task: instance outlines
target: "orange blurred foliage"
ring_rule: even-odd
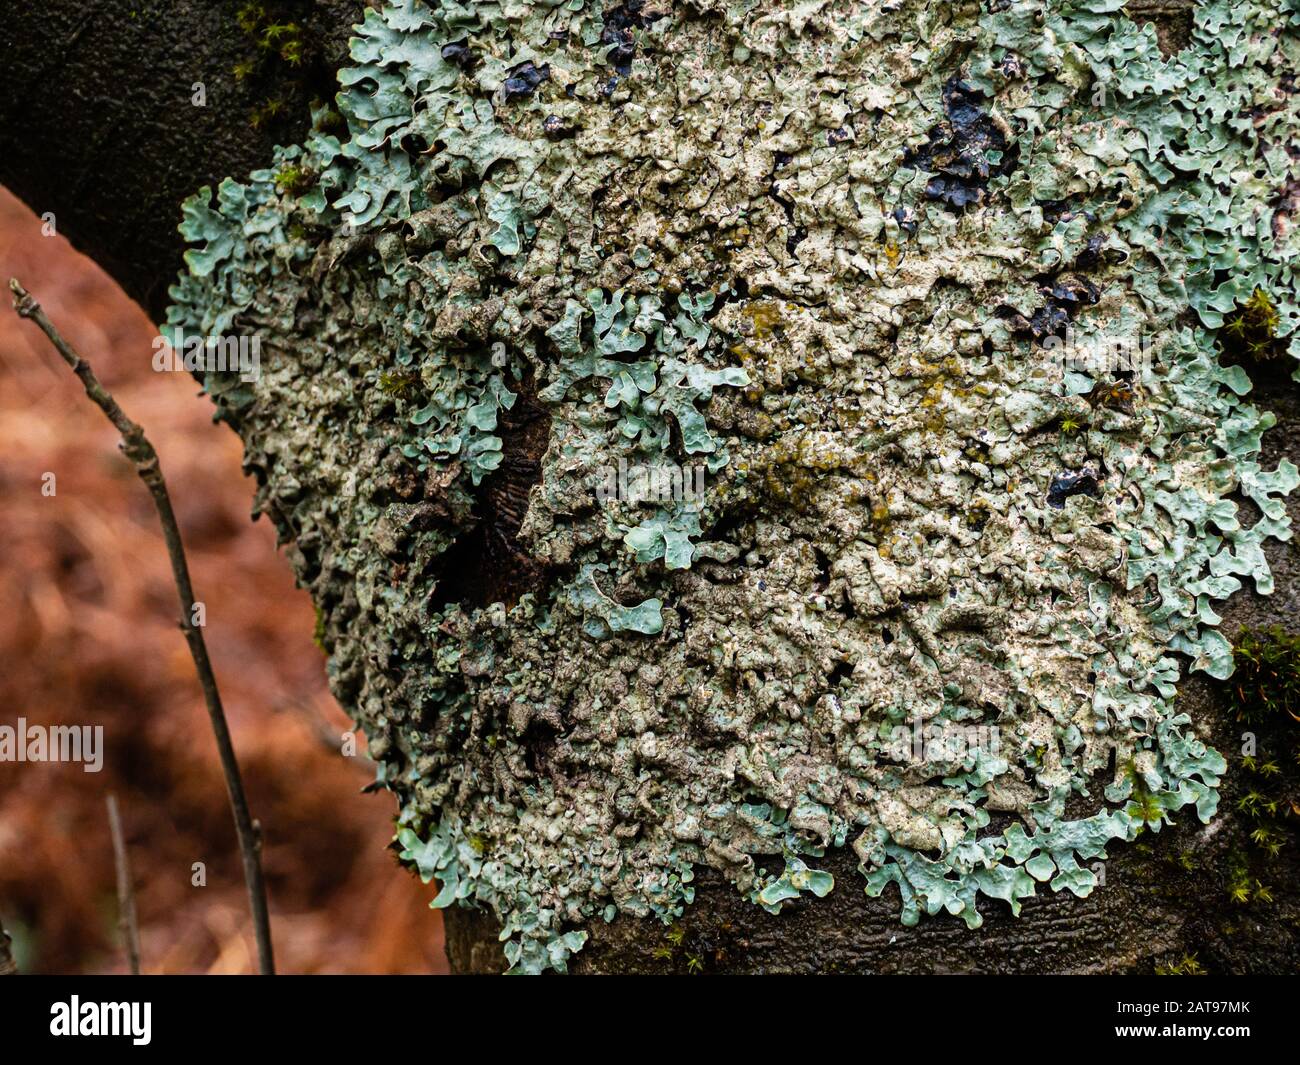
[[[117,921],[113,858],[103,798],[118,794],[134,874],[145,972],[249,972],[255,968],[248,910],[230,812],[201,694],[176,618],[177,602],[157,519],[146,491],[117,450],[117,436],[34,325],[11,313],[6,290],[0,330],[0,724],[103,725],[105,752],[103,771],[89,774],[78,764],[0,763],[0,918],[13,936],[22,972],[125,972]],[[435,891],[401,869],[388,849],[395,803],[386,794],[360,795],[374,771],[365,756],[343,757],[339,748],[350,723],[327,691],[323,656],[312,641],[314,610],[276,550],[270,523],[248,521],[253,484],[240,473],[240,442],[228,428],[212,423],[212,409],[188,374],[152,372],[154,326],[110,279],[0,188],[0,279],[19,278],[158,448],[180,522],[199,600],[206,604],[206,634],[255,816],[260,822],[280,972],[446,972],[440,916],[427,908]],[[191,886],[196,861],[206,867],[207,887]],[[45,473],[56,475],[54,496],[41,494]]]

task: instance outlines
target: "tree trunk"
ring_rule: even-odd
[[[6,44],[0,63],[0,179],[101,265],[157,320],[165,314],[168,287],[180,269],[179,202],[198,187],[270,165],[272,144],[300,144],[307,132],[309,103],[332,97],[334,72],[346,62],[346,39],[364,9],[359,2],[266,3],[280,21],[298,23],[301,51],[258,50],[256,29],[240,28],[237,3],[170,2],[48,0],[14,5],[3,31]],[[1179,703],[1207,741],[1230,757],[1219,813],[1207,828],[1185,807],[1160,833],[1112,846],[1100,872],[1104,883],[1087,898],[1040,889],[1015,919],[1001,903],[983,903],[984,926],[973,929],[944,914],[904,928],[893,887],[883,897],[867,897],[857,870],[861,858],[845,845],[810,863],[834,875],[837,887],[826,898],[797,897],[774,915],[752,904],[718,870],[698,864],[695,897],[669,933],[659,921],[628,916],[588,922],[589,941],[568,963],[577,972],[1147,972],[1191,958],[1210,972],[1288,972],[1299,962],[1300,878],[1293,831],[1278,857],[1262,857],[1250,838],[1259,823],[1237,807],[1254,785],[1239,771],[1242,725],[1229,714],[1223,686],[1194,676],[1180,685]],[[335,687],[346,708],[375,728],[380,755],[397,746],[373,693],[383,689],[366,680],[358,646],[374,647],[349,627],[377,624],[359,605],[341,557],[353,545],[327,516],[334,502],[322,491],[304,511],[267,455],[292,449],[323,422],[301,422],[281,393],[284,408],[226,415],[244,436],[252,467],[267,484],[258,497],[288,539],[299,538],[293,561],[327,615],[328,641],[350,665]],[[1271,597],[1239,592],[1222,610],[1225,633],[1279,623],[1293,631],[1300,607],[1296,552],[1290,544],[1271,541],[1264,548],[1278,588]],[[495,919],[485,910],[455,906],[445,911],[448,951],[455,972],[501,972],[506,966]],[[1285,457],[1300,463],[1295,389],[1282,370],[1255,371],[1254,402],[1277,413],[1279,426],[1264,437],[1264,469]],[[509,500],[494,502],[491,477],[473,498],[482,533],[455,562],[492,586],[493,570],[512,563],[491,551],[495,522],[512,539],[520,527]],[[1162,50],[1172,53],[1188,40],[1190,3],[1132,5],[1135,16],[1157,24]],[[503,414],[505,448],[532,469],[544,448],[525,417],[513,424]],[[538,765],[556,755],[552,724],[542,723],[521,742]],[[1232,893],[1244,875],[1271,888],[1271,899],[1242,901]],[[1279,768],[1289,794],[1294,794],[1296,767],[1294,757]],[[447,506],[427,490],[420,507]],[[537,401],[528,384],[521,407]]]

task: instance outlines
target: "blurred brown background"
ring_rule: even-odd
[[[253,484],[241,474],[239,441],[228,428],[211,423],[212,408],[188,374],[152,372],[154,325],[103,273],[59,236],[43,236],[41,220],[0,188],[0,415],[0,724],[104,726],[104,770],[89,774],[76,764],[0,764],[0,920],[13,936],[16,958],[23,972],[121,972],[126,965],[118,933],[113,858],[103,798],[110,790],[118,796],[134,875],[145,972],[250,972],[255,968],[248,910],[231,817],[201,693],[177,622],[177,601],[155,512],[143,486],[117,450],[117,436],[39,331],[10,310],[6,279],[18,277],[159,449],[185,540],[198,599],[207,605],[206,634],[255,816],[262,822],[278,969],[283,972],[445,972],[440,916],[427,905],[437,890],[400,870],[389,850],[394,803],[387,794],[361,795],[374,770],[364,755],[343,757],[339,746],[351,723],[327,692],[324,655],[313,643],[314,611],[306,593],[296,588],[268,521],[249,521]],[[190,886],[194,862],[206,863],[207,887]],[[57,494],[42,496],[42,474],[55,473]]]

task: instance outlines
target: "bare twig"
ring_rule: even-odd
[[[140,975],[140,960],[141,956],[138,924],[133,885],[120,815],[115,795],[109,794],[106,798],[106,803],[114,853],[119,911],[119,925],[127,951],[131,975]]]
[[[18,970],[11,953],[10,946],[10,937],[0,924],[0,976],[13,975],[17,974]]]
[[[201,629],[194,624],[194,595],[180,533],[156,451],[139,425],[132,421],[98,380],[90,367],[63,339],[38,304],[15,278],[10,281],[16,313],[38,325],[80,380],[88,397],[102,410],[122,436],[122,450],[149,489],[159,515],[181,606],[180,624],[198,673],[220,758],[239,841],[262,975],[274,974],[273,952],[264,878],[261,866],[261,841],[259,828],[250,815],[240,772],[217,685]]]

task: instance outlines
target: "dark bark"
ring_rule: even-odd
[[[17,969],[12,957],[10,946],[10,937],[0,924],[0,976],[17,974]]]
[[[345,57],[348,28],[361,15],[361,0],[265,3],[302,23],[310,54],[296,67],[263,56],[253,74],[237,81],[234,66],[260,53],[236,20],[237,0],[95,0],[20,0],[9,5],[0,56],[0,179],[38,212],[54,211],[61,231],[102,265],[156,318],[180,262],[179,201],[199,186],[267,165],[273,142],[293,143],[306,131],[310,100],[333,96],[332,74]],[[681,941],[669,940],[659,923],[625,918],[592,925],[590,943],[573,959],[576,971],[1151,972],[1157,962],[1194,954],[1208,972],[1294,971],[1300,958],[1300,862],[1292,839],[1277,859],[1263,859],[1249,841],[1251,822],[1234,808],[1246,785],[1235,771],[1242,727],[1229,719],[1217,686],[1195,678],[1185,683],[1180,704],[1230,761],[1219,816],[1207,829],[1185,810],[1177,826],[1111,851],[1105,885],[1087,899],[1047,894],[1026,904],[1018,920],[1002,904],[984,901],[985,927],[970,931],[956,918],[934,917],[909,930],[897,923],[897,898],[867,899],[851,853],[830,854],[821,864],[835,874],[838,886],[826,900],[797,901],[777,917],[751,905],[707,870],[701,871],[696,902],[679,922]],[[1293,545],[1270,542],[1266,551],[1279,589],[1269,599],[1242,591],[1223,610],[1225,633],[1300,618],[1300,560]],[[504,965],[492,920],[471,910],[446,913],[448,952],[457,971],[500,971]],[[1279,414],[1279,426],[1265,438],[1264,464],[1270,469],[1283,454],[1300,462],[1296,388],[1281,370],[1257,388],[1256,401]],[[1133,17],[1155,22],[1163,48],[1173,52],[1185,36],[1186,0],[1135,0]],[[1230,899],[1227,885],[1243,861],[1266,877],[1275,901],[1241,906]],[[249,114],[281,99],[281,115],[255,129]],[[195,81],[206,83],[207,108],[190,103]],[[1291,790],[1298,769],[1290,760],[1282,769]],[[1292,519],[1300,521],[1300,500],[1290,500]]]
[[[181,266],[180,201],[200,187],[268,165],[274,143],[297,143],[306,132],[311,101],[333,99],[335,71],[345,62],[349,27],[363,17],[361,0],[262,2],[272,17],[301,24],[304,54],[297,66],[262,48],[238,23],[239,0],[15,0],[5,5],[0,52],[0,180],[39,214],[53,211],[59,231],[100,264],[157,320],[167,305],[166,290]],[[206,107],[192,103],[195,82],[205,85]],[[253,67],[241,80],[233,73],[241,62]],[[266,115],[270,102],[279,101],[279,115]]]

